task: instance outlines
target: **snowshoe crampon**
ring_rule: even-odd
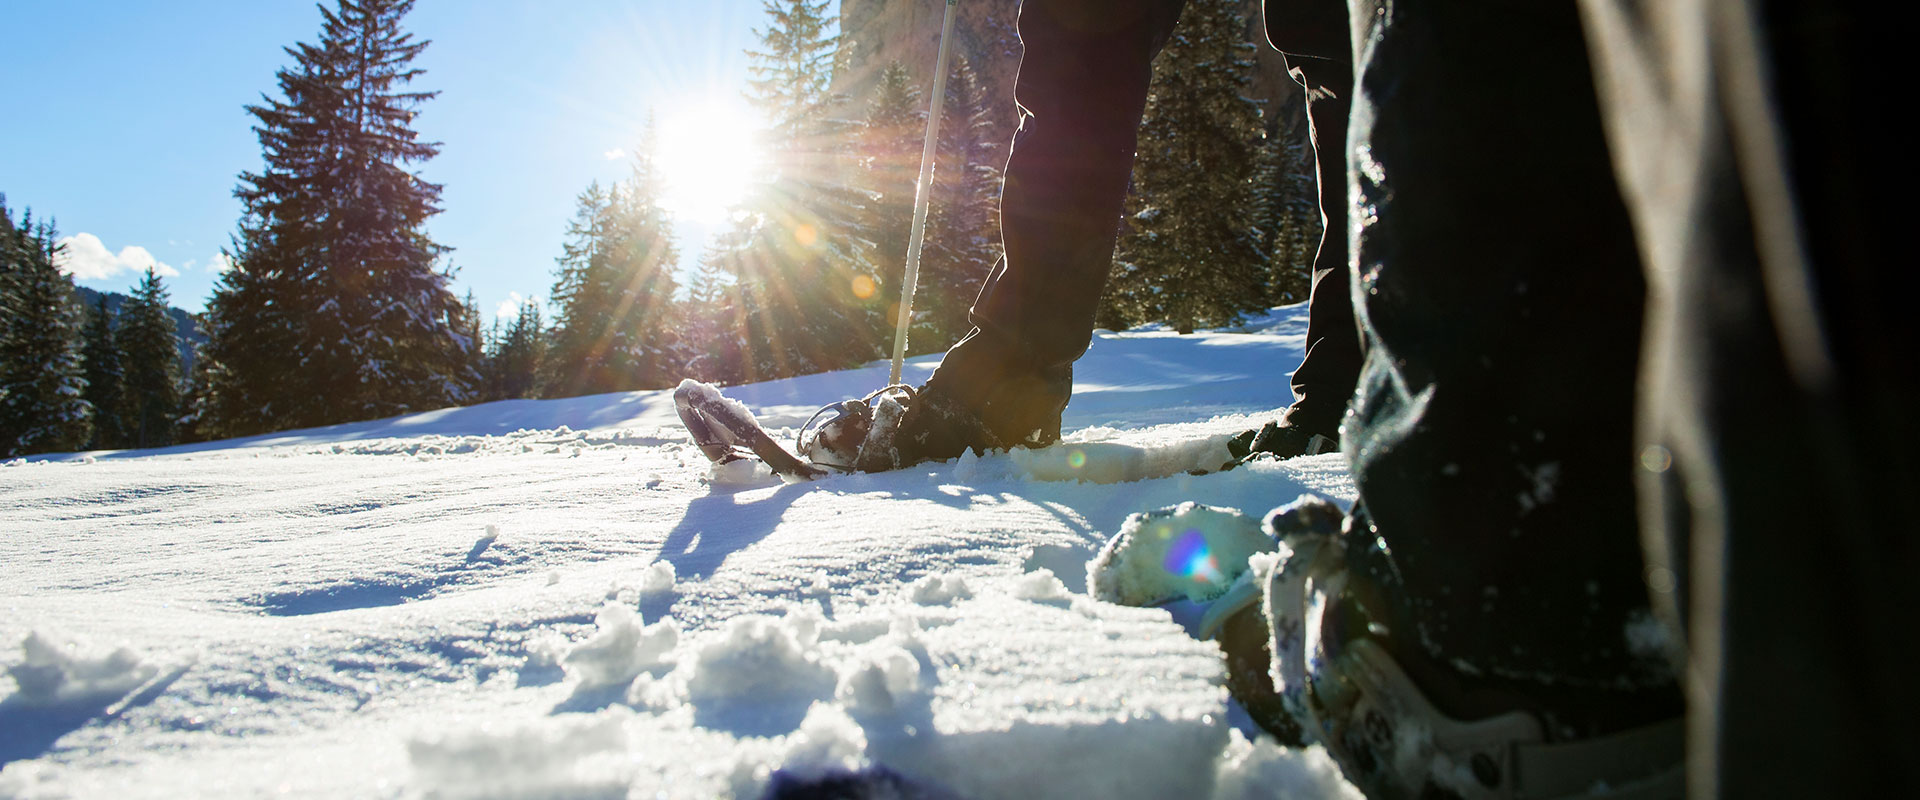
[[[787,480],[811,480],[830,474],[828,470],[805,461],[789,452],[770,437],[744,405],[725,397],[711,385],[688,379],[682,381],[674,394],[677,411],[689,434],[705,456],[718,466],[746,459],[756,459],[764,463],[776,474]]]

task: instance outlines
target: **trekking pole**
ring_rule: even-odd
[[[951,36],[957,0],[947,0],[936,64],[932,98],[917,183],[906,269],[899,308],[889,384],[900,384],[914,297],[916,289],[930,201],[930,186],[939,124],[943,105]]]

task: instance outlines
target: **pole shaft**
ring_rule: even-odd
[[[916,188],[914,210],[904,279],[899,307],[889,384],[900,384],[917,282],[930,202],[930,193],[938,131],[943,108],[952,30],[958,0],[947,0],[935,70],[932,97]]]

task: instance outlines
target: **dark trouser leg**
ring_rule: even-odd
[[[1281,0],[1281,9],[1271,0],[1263,5],[1269,41],[1286,54],[1288,66],[1310,98],[1308,108],[1324,233],[1313,263],[1306,356],[1290,381],[1296,399],[1285,415],[1286,425],[1335,440],[1360,370],[1362,351],[1351,303],[1347,219],[1347,124],[1353,87],[1351,47],[1345,4],[1336,0]]]
[[[1672,717],[1680,703],[1664,660],[1635,637],[1650,622],[1633,495],[1632,410],[1644,289],[1626,209],[1614,185],[1577,12],[1573,4],[1434,1],[1392,3],[1383,17],[1356,8],[1362,36],[1351,135],[1355,256],[1354,299],[1369,350],[1344,441],[1360,496],[1348,545],[1355,595],[1388,629],[1388,646],[1444,710],[1462,716],[1517,699],[1557,721],[1553,730],[1590,733]]]
[[[1894,135],[1887,100],[1902,91],[1876,59],[1894,51],[1882,19],[1863,3],[1679,2],[1661,5],[1583,0],[1621,184],[1633,210],[1651,290],[1640,426],[1643,513],[1655,598],[1685,622],[1692,795],[1700,797],[1888,797],[1920,795],[1908,758],[1920,747],[1910,715],[1920,704],[1911,675],[1919,628],[1913,620],[1919,442],[1912,413],[1919,342],[1902,280],[1912,260],[1892,246],[1900,200],[1872,143]]]
[[[950,350],[930,383],[969,407],[1050,405],[1055,422],[1070,393],[1070,364],[1088,348],[1098,301],[1109,271],[1134,154],[1136,133],[1151,77],[1151,62],[1171,34],[1185,0],[1027,0],[1020,13],[1020,33],[1025,49],[1016,84],[1016,99],[1025,112],[1006,167],[1001,211],[1005,258],[989,277],[970,313],[976,329]]]

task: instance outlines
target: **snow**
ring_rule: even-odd
[[[1259,514],[1304,492],[1350,504],[1354,491],[1339,455],[1260,463],[1217,474],[1223,437],[1268,420],[1291,400],[1284,375],[1300,360],[1306,309],[1293,305],[1231,331],[1102,333],[1076,367],[1077,389],[1060,446],[790,485],[759,471],[716,479],[677,423],[669,390],[499,403],[161,450],[76,454],[10,462],[0,477],[0,796],[755,797],[772,781],[879,770],[961,797],[1355,797],[1320,750],[1288,751],[1250,728],[1226,695],[1218,649],[1187,634],[1165,609],[1117,605],[1088,595],[1087,564],[1132,514],[1189,502]],[[782,440],[822,404],[881,386],[887,366],[727,388]],[[923,381],[935,358],[909,361],[906,380]]]
[[[1264,533],[1258,520],[1230,508],[1217,508],[1189,502],[1167,510],[1144,512],[1128,516],[1119,533],[1086,565],[1091,595],[1097,599],[1134,606],[1155,605],[1182,598],[1195,602],[1209,601],[1223,593],[1245,569],[1251,556],[1276,549],[1278,544]]]

